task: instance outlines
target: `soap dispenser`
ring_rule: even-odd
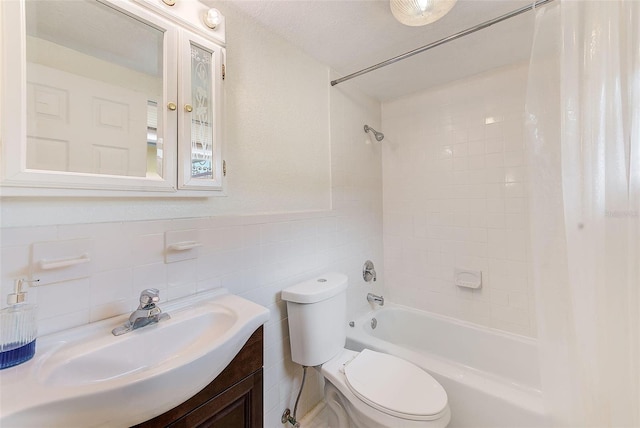
[[[8,295],[7,302],[9,306],[0,311],[0,370],[23,363],[31,359],[35,355],[37,329],[36,306],[25,301],[27,293],[22,290],[24,282],[33,282],[20,279],[15,280],[15,292]]]

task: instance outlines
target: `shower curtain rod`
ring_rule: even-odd
[[[477,25],[444,38],[415,49],[379,63],[330,82],[332,87],[343,82],[373,71],[392,64],[441,45],[465,36],[503,21],[521,14],[530,10],[534,10],[535,8],[554,1],[555,0],[540,0],[532,2],[533,4],[523,7]]]

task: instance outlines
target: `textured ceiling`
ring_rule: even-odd
[[[435,23],[421,27],[403,26],[392,17],[387,0],[260,0],[234,0],[227,2],[297,46],[319,61],[328,65],[340,76],[346,75],[417,48],[529,4],[531,0],[459,0],[450,13]],[[343,83],[356,86],[366,93],[382,101],[396,98],[437,85],[483,72],[493,68],[527,60],[529,56],[533,32],[533,13],[529,12],[400,62]]]

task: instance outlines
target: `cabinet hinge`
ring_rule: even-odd
[[[227,177],[226,176],[227,172],[226,167],[226,162],[227,161],[223,160],[223,176]]]
[[[226,74],[226,68],[225,64],[222,64],[222,80],[225,80]]]

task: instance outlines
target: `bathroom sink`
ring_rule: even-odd
[[[36,356],[27,363],[0,372],[0,426],[71,427],[131,426],[161,414],[193,396],[216,377],[231,361],[254,331],[268,320],[269,313],[266,308],[234,295],[221,288],[213,291],[159,305],[172,318],[133,331],[120,336],[112,336],[111,329],[123,324],[129,317],[125,315],[38,338]]]
[[[205,305],[185,311],[176,312],[172,318],[173,322],[163,322],[133,331],[126,335],[120,340],[104,335],[95,339],[62,346],[44,360],[39,370],[38,377],[44,385],[56,386],[79,385],[107,381],[133,374],[155,366],[170,363],[172,359],[178,359],[181,355],[204,349],[229,330],[237,319],[234,313],[220,305]]]

